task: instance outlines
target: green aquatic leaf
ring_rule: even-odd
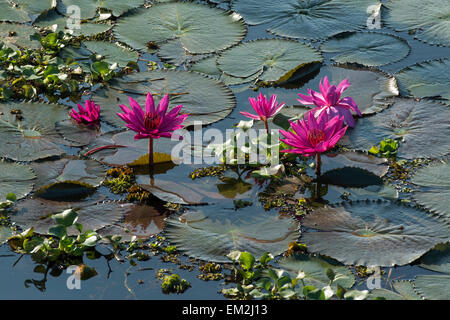
[[[298,223],[291,218],[281,217],[275,212],[264,212],[263,209],[249,215],[249,207],[236,211],[221,209],[214,207],[206,207],[202,211],[190,211],[178,217],[173,217],[167,220],[166,235],[168,240],[180,250],[192,257],[207,261],[224,262],[230,262],[226,255],[234,250],[247,251],[257,258],[267,251],[274,255],[278,255],[287,249],[290,242],[298,240],[299,234]]]
[[[138,53],[122,46],[116,43],[107,42],[103,41],[85,41],[81,43],[91,52],[102,57],[102,61],[112,64],[117,63],[121,67],[125,67],[128,62],[136,62],[139,57]]]
[[[298,41],[278,39],[262,39],[242,43],[223,52],[217,60],[217,66],[221,71],[230,76],[243,78],[247,78],[262,72],[258,79],[262,81],[273,82],[283,82],[289,79],[295,71],[308,64],[313,63],[321,63],[323,59],[319,52],[313,48]],[[241,63],[236,63],[236,61],[241,61]]]
[[[345,264],[371,266],[384,266],[405,265],[415,260],[439,243],[449,241],[450,237],[450,228],[435,217],[425,211],[395,202],[384,201],[384,202],[357,201],[343,204],[339,206],[327,207],[314,210],[314,212],[303,219],[303,225],[309,228],[318,229],[314,232],[306,232],[302,234],[301,242],[307,244],[308,250],[332,257]]]
[[[13,6],[11,2],[7,0],[1,0],[0,3],[0,21],[22,22],[26,22],[30,20],[31,20],[27,13]]]
[[[448,289],[450,286],[450,275],[420,275],[415,277],[414,283],[414,287],[417,292],[427,300],[450,300],[450,292]]]
[[[41,44],[39,40],[29,38],[33,35],[38,32],[38,29],[28,25],[12,23],[0,22],[0,32],[1,40],[6,46],[10,47],[15,50],[19,48],[36,49],[41,49]]]
[[[55,7],[57,1],[53,0],[38,0],[40,1],[32,0],[15,0],[14,2],[18,4],[18,8],[28,13],[29,14],[35,15],[39,15]]]
[[[415,38],[432,45],[437,45],[450,46],[450,31],[449,14],[450,0],[397,0],[395,1],[389,1],[383,4],[388,10],[384,13],[383,20],[386,25],[399,31],[403,31],[416,30]]]
[[[420,266],[424,268],[438,272],[450,274],[450,243],[444,244],[439,244],[432,250],[426,254],[421,258],[421,262]]]
[[[342,32],[359,30],[367,28],[367,21],[369,16],[367,12],[369,6],[380,6],[379,1],[373,0],[317,0],[309,1],[287,0],[281,2],[274,5],[273,0],[238,0],[232,2],[232,9],[244,17],[246,22],[251,25],[264,25],[271,32],[281,36],[299,38],[322,39]]]
[[[423,300],[417,293],[414,289],[413,281],[403,280],[399,281],[392,281],[392,286],[395,291],[382,288],[372,290],[369,294],[368,300],[374,300],[372,299],[382,298],[386,300]]]
[[[412,99],[397,99],[391,107],[370,117],[366,117],[358,120],[354,129],[348,130],[345,136],[340,142],[344,147],[360,150],[369,150],[372,146],[376,145],[385,138],[387,138],[399,141],[400,145],[397,152],[397,157],[409,159],[420,158],[432,158],[444,156],[450,153],[450,141],[446,135],[436,134],[438,132],[448,132],[450,129],[450,108],[438,102],[426,100],[416,101]]]
[[[22,198],[32,191],[33,187],[34,181],[33,181],[36,177],[31,167],[27,165],[15,163],[11,163],[3,161],[0,161],[0,202],[4,201],[7,197],[9,193],[13,192],[18,200],[19,199]]]
[[[389,165],[387,160],[383,158],[379,158],[374,156],[363,153],[357,152],[345,151],[347,152],[333,153],[328,153],[321,157],[322,163],[322,172],[326,173],[328,171],[349,167],[362,169],[370,172],[379,177],[383,177],[387,173],[389,169]]]
[[[408,55],[410,51],[410,47],[406,41],[398,37],[387,34],[367,32],[357,32],[353,33],[346,33],[337,35],[329,39],[320,46],[321,51],[333,54],[331,59],[338,63],[356,63],[365,66],[380,66],[400,61]]]
[[[187,65],[188,64],[199,60],[205,57],[207,55],[199,54],[193,55],[188,52],[184,49],[182,41],[179,39],[174,39],[161,44],[157,53],[158,57],[164,61],[172,65],[177,66]]]
[[[57,8],[60,13],[64,15],[70,16],[71,12],[67,12],[71,5],[79,6],[81,15],[80,19],[90,19],[94,17],[96,13],[99,8],[105,9],[112,12],[113,15],[117,17],[130,10],[138,7],[144,4],[144,0],[129,0],[125,1],[109,0],[103,0],[99,1],[95,0],[60,0],[58,3]]]
[[[427,209],[440,215],[448,222],[450,222],[450,213],[449,209],[450,205],[450,163],[446,162],[439,162],[419,169],[412,178],[411,182],[421,187],[421,189],[414,191],[413,198]]]
[[[245,25],[238,15],[234,14],[230,14],[224,10],[203,5],[192,2],[176,2],[172,3],[158,3],[153,5],[149,8],[139,10],[133,14],[120,19],[114,29],[114,34],[119,41],[123,42],[137,50],[144,51],[147,47],[147,43],[155,43],[158,45],[167,40],[180,39],[184,48],[190,53],[197,54],[215,52],[225,49],[237,43],[244,38],[246,31]]]
[[[6,242],[13,234],[13,232],[10,227],[4,226],[0,226],[0,245]]]
[[[398,191],[392,186],[382,184],[384,185],[372,185],[362,188],[346,188],[338,186],[332,185],[327,185],[327,191],[326,195],[322,196],[323,199],[332,203],[340,203],[343,201],[371,200],[394,200],[398,198]]]

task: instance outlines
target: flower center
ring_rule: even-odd
[[[311,144],[311,145],[315,146],[320,143],[320,142],[325,141],[325,135],[323,131],[319,129],[314,129],[308,132],[308,139]]]
[[[146,113],[144,119],[144,124],[145,128],[150,129],[154,129],[158,128],[161,122],[162,118],[156,113]]]

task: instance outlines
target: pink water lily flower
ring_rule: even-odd
[[[249,102],[255,111],[257,115],[252,114],[247,112],[239,112],[243,115],[249,118],[263,121],[265,124],[267,132],[269,132],[268,128],[267,119],[268,119],[276,115],[285,105],[285,103],[278,104],[276,99],[278,99],[274,93],[271,97],[268,102],[267,98],[260,93],[257,98],[258,99],[253,98],[249,98]]]
[[[76,122],[80,124],[93,125],[97,125],[99,122],[100,109],[99,105],[95,105],[94,101],[88,100],[85,103],[85,107],[79,104],[77,104],[78,108],[78,112],[73,108],[70,113],[71,116]]]
[[[349,79],[345,79],[338,85],[337,89],[334,85],[330,85],[326,75],[319,85],[320,92],[318,92],[308,89],[309,96],[298,94],[301,99],[297,99],[302,105],[314,105],[317,107],[312,110],[317,118],[322,112],[325,112],[332,117],[337,116],[343,116],[346,124],[351,127],[354,127],[355,122],[351,111],[355,112],[358,116],[362,116],[362,115],[356,103],[353,98],[349,97],[340,98],[342,94],[350,85]]]
[[[297,123],[293,122],[290,122],[290,126],[293,132],[280,130],[280,133],[284,135],[286,139],[279,139],[284,143],[295,148],[283,150],[279,152],[297,153],[307,157],[316,156],[316,172],[317,176],[320,176],[320,169],[321,163],[320,158],[320,154],[332,149],[344,135],[348,127],[347,125],[343,127],[344,119],[342,116],[335,116],[331,118],[326,112],[322,112],[316,120],[314,113],[315,112],[309,111],[302,120],[297,120]]]

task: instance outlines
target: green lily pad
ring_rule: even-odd
[[[18,49],[18,47],[30,49],[40,49],[41,47],[40,41],[36,40],[31,40],[30,37],[39,31],[38,30],[30,26],[24,24],[20,24],[1,22],[0,25],[0,31],[1,41],[13,49]]]
[[[432,45],[437,45],[450,46],[450,25],[448,21],[450,4],[448,0],[398,0],[386,2],[382,4],[388,9],[383,18],[386,25],[399,31],[403,31],[416,30],[415,38]]]
[[[450,274],[450,243],[444,244],[439,244],[432,250],[426,254],[421,258],[421,262],[420,266],[424,268],[438,272]]]
[[[407,42],[400,38],[388,34],[360,32],[354,33],[346,33],[338,35],[328,40],[319,47],[323,52],[333,54],[331,59],[338,63],[355,63],[366,66],[381,66],[399,61],[406,57],[410,52],[410,48]]]
[[[446,221],[450,222],[450,214],[449,210],[450,202],[450,164],[447,162],[439,162],[420,169],[416,173],[412,178],[411,182],[421,187],[421,189],[414,192],[413,197],[417,202],[425,207],[429,210],[442,216]]]
[[[32,0],[15,0],[14,2],[18,4],[19,9],[21,9],[29,14],[35,15],[39,15],[55,7],[56,7],[56,2],[58,1],[52,0],[38,0],[40,1]]]
[[[450,292],[448,289],[450,286],[450,275],[422,275],[416,277],[414,283],[414,287],[417,292],[427,300],[450,300]]]
[[[13,232],[10,227],[4,226],[0,226],[0,245],[6,242],[13,234]]]
[[[367,151],[373,146],[379,144],[379,142],[386,138],[399,140],[400,144],[397,155],[399,157],[408,159],[421,158],[432,158],[444,156],[450,153],[450,142],[446,135],[436,134],[442,132],[448,132],[450,129],[450,108],[437,102],[425,100],[417,101],[410,99],[397,99],[395,103],[389,108],[370,117],[359,119],[354,129],[348,131],[340,143],[346,147]]]
[[[169,110],[174,107],[182,103],[183,107],[179,113],[187,113],[190,115],[183,123],[184,126],[192,125],[195,121],[201,121],[203,126],[223,119],[230,114],[235,105],[235,101],[234,96],[230,89],[220,82],[197,73],[191,72],[167,70],[136,73],[110,82],[112,86],[96,91],[94,96],[96,103],[102,106],[101,113],[102,118],[113,125],[120,127],[125,127],[125,123],[115,114],[122,111],[118,105],[121,104],[129,105],[129,101],[128,96],[134,98],[142,107],[145,106],[145,100],[148,92],[152,93],[157,104],[165,94],[169,94],[170,105]]]
[[[121,67],[125,67],[128,62],[136,62],[139,57],[138,53],[115,43],[100,41],[84,41],[83,44],[88,50],[97,55],[102,55],[102,60],[112,64],[117,63]]]
[[[20,103],[0,104],[0,131],[2,138],[0,141],[0,150],[2,150],[2,156],[17,161],[32,161],[49,157],[62,155],[65,151],[57,144],[65,144],[64,140],[56,131],[55,123],[64,119],[67,117],[67,108],[63,106],[54,104],[32,103],[25,103]],[[21,110],[21,117],[16,117],[16,115],[11,113],[11,109]]]
[[[363,169],[368,171],[372,173],[377,176],[382,177],[387,173],[389,169],[389,165],[387,159],[375,157],[375,156],[363,153],[355,152],[342,152],[340,153],[328,153],[321,157],[322,163],[322,172],[326,172],[332,170],[348,167]]]
[[[186,65],[199,60],[206,56],[202,54],[191,54],[184,49],[181,39],[174,39],[161,44],[157,53],[158,57],[172,65],[179,66],[186,66]]]
[[[404,95],[412,95],[419,98],[434,97],[442,98],[446,104],[450,105],[450,94],[448,88],[448,84],[450,80],[450,59],[443,59],[441,60],[433,60],[413,65],[400,71],[395,75],[397,79],[400,91]]]
[[[11,163],[3,161],[0,161],[0,202],[5,201],[7,193],[14,193],[18,199],[22,198],[32,191],[33,187],[34,181],[33,181],[36,177],[31,167],[27,165],[15,163]]]
[[[72,119],[67,119],[60,122],[56,123],[56,128],[59,133],[66,139],[71,146],[75,147],[79,147],[87,145],[93,141],[99,136],[103,133],[102,127],[92,126],[81,124],[76,123],[76,121]]]
[[[287,0],[281,2],[274,5],[273,0],[238,0],[232,2],[232,9],[242,15],[246,22],[251,25],[264,25],[271,32],[281,36],[299,38],[322,39],[342,32],[359,30],[367,28],[367,23],[368,17],[367,10],[369,6],[380,6],[379,1],[371,0],[319,0],[309,1]]]
[[[178,217],[172,217],[167,220],[166,235],[169,242],[188,255],[195,258],[207,261],[224,262],[230,262],[226,255],[235,250],[246,251],[258,257],[268,250],[274,255],[278,255],[287,250],[289,243],[298,239],[299,233],[298,223],[291,218],[281,217],[275,212],[265,212],[261,209],[249,215],[250,208],[246,208],[236,211],[213,207],[205,207],[204,210],[190,211]]]
[[[332,286],[335,290],[338,285],[346,289],[350,288],[355,284],[355,279],[352,272],[347,267],[340,265],[332,264],[321,258],[303,254],[298,254],[283,259],[279,261],[279,264],[282,269],[287,271],[291,276],[291,278],[296,278],[299,272],[303,272],[304,276],[303,281],[306,286],[312,285],[316,288],[322,288],[328,285],[330,281],[327,275],[327,270],[330,269],[335,273],[335,279],[333,282]],[[303,284],[300,280],[298,284]]]
[[[373,114],[386,108],[390,105],[392,98],[399,95],[397,84],[395,78],[373,69],[362,69],[364,68],[355,69],[333,66],[324,66],[314,78],[303,85],[299,92],[305,95],[308,95],[307,89],[311,89],[315,91],[319,91],[319,83],[326,75],[332,84],[337,85],[346,78],[352,85],[343,93],[343,97],[348,96],[352,97],[363,115]],[[296,99],[300,98],[297,95]]]
[[[81,8],[81,19],[91,19],[96,15],[97,9],[102,8],[112,12],[113,15],[117,17],[130,10],[138,7],[144,4],[144,0],[129,0],[125,1],[109,0],[104,0],[100,1],[94,0],[60,0],[57,6],[59,12],[64,15],[71,15],[66,11],[70,6],[75,5]]]
[[[120,19],[114,29],[116,38],[137,50],[142,51],[146,49],[149,42],[152,43],[160,44],[167,40],[180,39],[184,48],[190,53],[197,54],[215,52],[225,49],[237,43],[243,39],[246,33],[245,25],[238,15],[234,14],[230,14],[224,10],[203,5],[192,2],[174,2],[172,3],[158,3],[151,6],[150,8],[138,10],[135,14],[129,15]]]
[[[261,39],[243,43],[239,45],[222,52],[220,56],[217,60],[217,65],[219,69],[229,76],[244,78],[250,77],[258,73],[263,73],[258,77],[260,81],[274,82],[283,82],[289,79],[295,71],[308,64],[313,63],[321,63],[323,59],[319,52],[313,48],[305,44],[293,40],[271,39]],[[241,63],[236,63],[236,61],[241,61]]]
[[[394,200],[398,198],[398,192],[393,186],[387,185],[381,184],[383,185],[370,185],[366,187],[362,188],[346,188],[338,186],[332,185],[327,185],[327,191],[326,195],[322,196],[323,199],[331,203],[340,203],[343,201],[371,200]]]
[[[22,22],[26,22],[30,20],[30,18],[27,14],[27,13],[22,10],[18,9],[11,4],[12,3],[7,0],[1,0],[0,3],[0,21]]]
[[[399,281],[392,281],[392,285],[395,291],[393,291],[381,288],[372,290],[368,296],[368,300],[372,300],[376,298],[383,298],[387,300],[422,300],[422,298],[418,295],[414,289],[413,281],[404,280]]]
[[[422,210],[394,202],[387,201],[383,202],[358,201],[344,204],[340,206],[327,207],[314,210],[314,212],[303,219],[303,225],[310,228],[317,229],[317,232],[304,232],[300,241],[306,244],[310,251],[330,256],[345,264],[371,266],[384,266],[405,265],[415,260],[439,243],[448,241],[450,237],[450,228],[433,216]]]

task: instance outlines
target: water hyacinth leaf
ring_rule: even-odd
[[[3,161],[0,161],[0,202],[4,201],[9,193],[13,191],[17,199],[23,198],[29,193],[31,192],[33,188],[34,180],[36,177],[31,167],[27,165],[15,163],[11,163]]]
[[[394,202],[385,201],[385,202],[358,201],[356,202],[346,203],[340,206],[326,207],[314,210],[313,214],[307,215],[303,220],[303,225],[310,228],[317,229],[317,232],[304,232],[301,241],[307,245],[308,250],[332,257],[345,264],[370,266],[384,266],[405,265],[415,260],[439,243],[448,241],[450,237],[450,228],[442,223],[435,217],[422,210]]]
[[[32,164],[32,167],[37,176],[37,179],[35,185],[35,190],[36,190],[53,183],[69,181],[76,181],[89,184],[95,187],[99,186],[102,182],[106,174],[106,169],[98,162],[94,160],[63,159],[62,159],[54,161],[46,161]]]
[[[398,0],[396,1],[390,1],[382,4],[388,9],[383,18],[386,25],[399,31],[403,31],[416,30],[415,37],[416,38],[432,45],[437,45],[450,46],[450,25],[448,22],[448,8],[450,4],[449,0]],[[419,16],[416,12],[420,12]]]
[[[119,67],[125,67],[128,62],[136,62],[139,57],[138,53],[134,51],[128,49],[118,44],[109,42],[101,41],[85,41],[82,43],[91,53],[102,56],[102,61],[105,61],[111,64],[117,63]]]
[[[113,15],[117,17],[121,15],[131,9],[136,8],[144,4],[144,0],[130,0],[126,1],[106,0],[99,1],[93,0],[61,0],[58,4],[57,8],[60,13],[67,16],[71,16],[70,6],[75,5],[81,8],[81,14],[80,18],[84,20],[93,18],[96,14],[98,8],[102,8],[112,12]]]
[[[311,80],[305,83],[298,93],[308,94],[307,89],[311,89],[315,91],[319,91],[319,83],[326,75],[331,84],[337,85],[342,81],[347,78],[352,85],[346,89],[343,95],[352,97],[363,115],[373,114],[382,110],[388,107],[392,97],[398,96],[399,92],[397,86],[395,78],[378,71],[361,69],[355,69],[333,66],[323,66],[317,75]],[[296,99],[300,98],[297,95]]]
[[[288,247],[289,243],[298,239],[299,235],[298,223],[291,218],[281,217],[275,212],[265,212],[261,210],[249,216],[247,208],[236,211],[215,208],[212,212],[190,211],[178,217],[167,219],[166,235],[169,242],[188,255],[201,260],[219,262],[231,262],[226,256],[233,250],[246,251],[259,258],[263,253],[269,251],[275,256],[285,251]]]
[[[95,92],[95,102],[102,106],[101,113],[103,119],[115,126],[121,127],[125,127],[125,123],[115,114],[120,111],[119,104],[123,104],[129,106],[129,101],[128,97],[133,97],[143,108],[145,105],[145,100],[148,92],[152,93],[156,105],[165,94],[169,94],[169,110],[177,105],[182,104],[183,106],[180,113],[188,113],[189,117],[182,123],[185,127],[191,125],[196,121],[202,121],[202,125],[209,124],[223,119],[230,114],[235,105],[235,101],[234,96],[230,89],[220,82],[194,72],[164,70],[162,71],[155,71],[143,72],[129,75],[117,80],[111,81],[111,87],[99,90]]]
[[[444,244],[439,244],[432,250],[426,254],[421,258],[421,262],[420,266],[424,268],[438,272],[450,274],[450,243]]]
[[[28,25],[2,22],[0,22],[0,35],[3,43],[8,46],[15,50],[19,48],[36,49],[40,49],[41,47],[40,41],[36,40],[31,40],[30,37],[39,31],[35,28]]]
[[[18,161],[31,161],[48,157],[61,155],[65,152],[58,144],[65,144],[64,140],[58,133],[55,126],[56,122],[61,121],[67,117],[67,107],[61,105],[23,102],[21,103],[0,104],[0,131],[2,138],[0,141],[0,148],[4,157]],[[20,117],[16,117],[16,115],[11,112],[13,109],[21,112]]]
[[[283,82],[289,79],[295,71],[308,64],[322,62],[323,59],[319,52],[313,48],[297,41],[277,39],[261,39],[243,43],[223,52],[217,60],[217,65],[219,69],[229,76],[245,78],[252,77],[254,74],[261,73],[258,80],[270,82]],[[236,63],[236,61],[245,61],[245,63]]]
[[[450,80],[450,59],[443,59],[441,60],[434,60],[416,64],[412,66],[404,68],[395,75],[397,79],[400,91],[403,95],[407,95],[411,94],[415,97],[423,98],[430,97],[438,97],[443,99],[446,104],[450,105],[450,94],[448,88],[448,84]]]
[[[153,5],[147,9],[141,9],[134,14],[121,18],[114,29],[114,34],[119,41],[123,42],[137,50],[142,51],[146,49],[149,42],[153,43],[160,44],[167,40],[178,39],[182,42],[182,46],[190,53],[195,54],[208,53],[223,50],[237,43],[244,38],[246,31],[245,25],[238,15],[232,14],[224,10],[190,2],[187,3],[176,2],[172,3],[158,3]],[[136,29],[135,26],[142,26]]]
[[[368,8],[374,6],[379,8],[380,4],[379,1],[371,0],[324,0],[308,1],[288,0],[278,3],[275,7],[272,0],[238,0],[232,2],[232,9],[244,17],[246,22],[251,25],[259,25],[264,24],[270,32],[283,36],[297,38],[322,39],[342,32],[359,30],[367,28],[367,24],[368,16],[367,12]]]
[[[420,275],[415,278],[414,285],[415,290],[422,296],[426,299],[431,300],[450,300],[450,292],[448,289],[450,286],[450,275]]]
[[[450,203],[450,163],[446,162],[439,162],[419,169],[412,178],[411,182],[421,187],[421,189],[414,191],[413,198],[427,209],[440,215],[448,222],[450,222],[450,213],[449,209]]]
[[[329,277],[327,275],[327,270],[334,272],[334,280],[332,286],[332,288],[336,289],[338,285],[346,289],[350,288],[355,284],[355,279],[351,271],[347,267],[340,265],[334,265],[321,258],[303,254],[298,254],[282,259],[279,263],[281,268],[287,271],[293,279],[301,272],[304,273],[303,283],[307,286],[311,285],[317,288],[322,288],[328,285],[330,281]],[[300,285],[300,290],[302,290],[302,283],[300,280],[297,285]]]
[[[341,34],[329,39],[320,46],[322,52],[334,54],[331,59],[338,63],[355,63],[366,66],[381,66],[399,61],[407,56],[410,52],[410,48],[407,42],[400,38],[388,34],[355,32],[357,33],[349,33]]]
[[[54,0],[38,0],[40,1],[32,0],[15,0],[15,3],[17,3],[19,8],[28,13],[29,14],[35,15],[39,15],[55,7],[56,5],[56,1]]]
[[[400,281],[393,281],[392,284],[394,291],[389,290],[382,288],[372,290],[368,296],[368,300],[372,300],[378,298],[383,298],[387,300],[423,300],[417,293],[414,289],[413,281],[403,280]]]
[[[340,143],[346,147],[367,151],[385,138],[399,140],[400,144],[397,154],[398,157],[409,159],[420,158],[429,158],[440,157],[449,154],[450,150],[450,142],[445,135],[436,134],[436,132],[448,132],[450,129],[450,108],[438,102],[424,100],[418,101],[411,99],[397,99],[395,103],[389,108],[381,112],[370,117],[359,119],[354,129],[348,131]]]
[[[22,10],[18,9],[12,5],[9,1],[5,0],[1,0],[0,3],[0,21],[22,22],[26,22],[30,20],[30,18],[27,14],[27,13]]]
[[[11,215],[11,220],[24,229],[30,228],[33,225],[35,233],[47,234],[50,228],[55,226],[55,222],[52,218],[52,214],[58,214],[68,209],[74,209],[78,215],[77,223],[83,224],[83,230],[97,230],[109,225],[113,225],[122,219],[126,214],[135,205],[131,204],[124,204],[113,202],[96,203],[95,201],[77,202],[68,202],[54,201],[37,198],[35,199],[28,199],[18,203]],[[69,235],[74,235],[79,233],[73,226],[67,229]]]

